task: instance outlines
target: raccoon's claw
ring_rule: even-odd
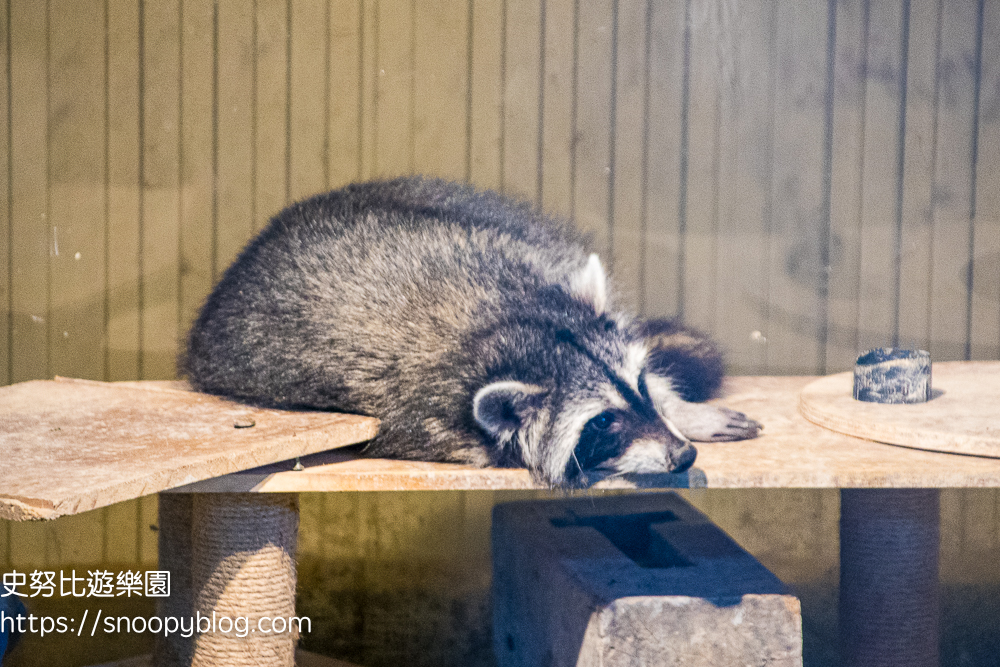
[[[737,411],[722,407],[702,404],[685,403],[675,408],[671,417],[681,432],[691,440],[705,442],[750,439],[756,437],[763,427],[760,423]]]
[[[718,408],[729,419],[724,427],[712,435],[711,441],[730,441],[756,438],[763,428],[762,424],[748,417],[743,413],[726,408]]]

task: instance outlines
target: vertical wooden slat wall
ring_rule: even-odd
[[[676,316],[717,336],[728,351],[732,370],[743,373],[820,373],[844,370],[864,347],[896,344],[929,348],[936,360],[1000,357],[1000,5],[999,0],[858,0],[738,2],[734,0],[404,0],[157,0],[4,0],[0,5],[0,154],[0,383],[64,374],[108,380],[171,377],[183,334],[215,279],[268,217],[291,200],[362,178],[419,172],[466,180],[529,198],[552,212],[573,216],[613,271],[620,292],[647,316]]]

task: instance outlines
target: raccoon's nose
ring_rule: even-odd
[[[672,454],[671,458],[674,463],[670,472],[677,473],[682,473],[689,469],[693,464],[697,455],[697,449],[689,444],[687,444]]]

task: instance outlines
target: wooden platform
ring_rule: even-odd
[[[976,362],[949,362],[934,364],[932,381],[933,397],[926,403],[890,405],[858,401],[852,398],[853,374],[849,372],[821,378],[806,386],[801,393],[800,410],[807,419],[823,427],[852,436],[922,449],[960,454],[1000,457],[1000,361],[980,361]]]
[[[142,382],[107,383],[78,380],[58,379],[50,381],[33,381],[0,388],[0,519],[49,519],[132,499],[195,481],[367,440],[377,432],[378,421],[368,417],[321,412],[267,410],[253,408],[189,390],[184,383]]]
[[[168,489],[204,492],[256,491],[265,492],[521,489],[538,488],[523,469],[480,469],[457,465],[364,459],[354,450],[335,450],[370,438],[377,432],[377,419],[321,412],[261,410],[192,392],[181,382],[104,383],[61,379],[26,383],[0,388],[0,519],[46,519],[80,512]],[[766,426],[756,440],[724,443],[699,443],[695,468],[682,475],[639,475],[601,480],[596,488],[897,487],[1000,487],[1000,459],[907,449],[843,435],[808,422],[799,412],[800,392],[814,377],[730,377],[722,403],[751,415]],[[291,471],[296,456],[303,456],[304,471]]]
[[[683,475],[639,475],[601,481],[595,488],[665,488],[688,487],[729,488],[773,487],[894,488],[1000,487],[1000,459],[923,451],[873,442],[841,434],[808,422],[799,412],[800,391],[818,378],[812,377],[736,377],[726,380],[726,397],[717,402],[745,412],[765,425],[762,435],[754,440],[720,443],[696,443],[699,453],[694,469]],[[304,470],[295,473],[287,462],[218,478],[188,487],[184,491],[245,491],[274,492],[478,489],[538,489],[524,469],[481,469],[458,465],[364,459],[348,449],[303,458]]]

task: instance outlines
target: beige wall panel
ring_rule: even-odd
[[[646,140],[648,105],[647,77],[648,73],[647,50],[648,4],[639,0],[629,0],[618,4],[617,15],[617,41],[614,109],[615,107],[613,184],[612,199],[612,266],[617,288],[632,308],[638,310],[644,307],[643,285],[644,257],[642,249],[646,224],[645,196],[646,156]]]
[[[254,233],[254,104],[253,93],[254,71],[254,19],[252,6],[243,0],[223,0],[217,3],[217,105],[216,109],[217,153],[215,264],[215,278],[219,278]],[[325,92],[321,61],[316,64],[316,86]],[[326,187],[325,164],[319,164],[318,170],[323,178],[317,185],[320,191]],[[320,118],[319,135],[323,137],[325,130],[325,118]]]
[[[1000,581],[1000,573],[997,568],[996,552],[1000,545],[1000,493],[995,489],[942,489],[940,501],[941,515],[941,545],[940,558],[942,584],[971,584]]]
[[[592,237],[594,247],[607,266],[611,255],[610,215],[611,131],[613,83],[613,3],[608,0],[596,0],[578,4],[577,70],[576,75],[576,125],[574,131],[574,218],[578,226]]]
[[[649,59],[646,164],[646,231],[642,250],[644,254],[643,275],[644,313],[649,316],[660,317],[677,315],[681,288],[680,273],[680,225],[678,216],[681,176],[681,141],[684,109],[683,84],[685,59],[684,46],[686,1],[678,0],[650,4]]]
[[[328,184],[326,131],[327,121],[329,51],[328,44],[329,17],[330,7],[324,0],[291,0],[290,92],[289,96],[290,122],[290,192],[292,200],[298,200],[326,190]]]
[[[469,2],[465,0],[449,0],[445,2],[419,2],[415,4],[413,20],[414,39],[413,44],[413,169],[418,172],[463,181],[468,173],[467,163],[469,82],[468,78]]]
[[[974,259],[971,305],[971,359],[1000,359],[1000,184],[1000,85],[1000,2],[986,2],[982,19],[980,94],[978,114],[978,145],[975,177],[976,181]]]
[[[869,21],[865,63],[866,73],[862,203],[860,247],[859,350],[892,346],[895,334],[896,274],[896,239],[900,118],[903,90],[900,79],[902,70],[903,0],[869,4]]]
[[[64,521],[43,523],[46,529],[46,564],[52,566],[63,562],[78,567],[95,566],[103,562],[103,537],[106,526],[104,511],[93,510],[81,514],[65,517]],[[78,570],[76,575],[86,577],[86,572]],[[72,573],[68,571],[64,573],[69,577]],[[78,585],[83,589],[83,584]]]
[[[217,182],[215,170],[217,149],[215,132],[216,124],[216,32],[221,6],[204,0],[184,0],[182,10],[181,74],[180,219],[180,324],[182,333],[191,325],[221,268],[215,258],[217,228],[216,224]]]
[[[360,179],[368,179],[377,176],[376,153],[376,135],[377,93],[379,73],[379,56],[378,49],[379,43],[378,12],[379,0],[361,0],[361,60],[359,85],[361,98],[360,103]]]
[[[537,0],[506,0],[504,111],[503,190],[509,194],[539,202],[539,152],[540,74],[541,6]]]
[[[329,12],[330,56],[329,79],[329,113],[327,133],[329,145],[328,156],[328,187],[333,188],[360,179],[360,138],[361,120],[360,116],[361,90],[361,0],[351,0],[340,3]]]
[[[103,529],[102,560],[106,563],[130,563],[137,562],[139,558],[138,540],[139,518],[138,512],[140,505],[138,500],[111,505],[101,510],[104,524]]]
[[[12,317],[10,325],[11,382],[50,377],[49,355],[49,258],[54,250],[52,228],[49,223],[47,139],[48,90],[47,16],[33,0],[11,0],[10,10],[10,169],[10,210],[9,233],[13,241],[10,266]]]
[[[827,344],[825,352],[825,368],[828,373],[852,369],[859,351],[858,321],[860,242],[860,226],[863,188],[861,175],[864,152],[864,117],[865,80],[862,76],[866,42],[865,3],[861,0],[837,2],[831,154],[830,215],[829,233],[831,254],[831,267],[829,275],[827,317]]]
[[[822,360],[818,342],[823,306],[821,295],[825,275],[821,250],[827,232],[823,209],[824,197],[823,162],[828,29],[827,5],[789,1],[779,3],[776,10],[780,19],[776,24],[775,53],[774,162],[772,186],[772,236],[770,240],[770,256],[766,372],[776,374],[816,373],[821,370]]]
[[[11,541],[10,534],[11,530],[10,526],[11,522],[4,521],[0,523],[0,568],[7,569],[11,569]]]
[[[10,548],[9,566],[16,569],[34,568],[55,565],[48,560],[47,539],[51,526],[48,522],[5,522],[8,526],[8,531]]]
[[[289,85],[288,0],[256,0],[255,35],[256,53],[254,92],[255,114],[254,139],[254,201],[255,213],[254,228],[260,230],[271,217],[285,206],[289,198],[288,164],[289,150]]]
[[[683,279],[684,291],[681,312],[685,323],[706,331],[713,331],[715,327],[717,279],[717,255],[719,200],[719,168],[720,92],[723,74],[723,55],[717,47],[717,37],[721,29],[722,8],[726,0],[692,0],[689,6],[690,53],[689,62],[689,96],[687,114],[688,129],[686,199],[684,215],[685,232],[683,243],[684,267]]]
[[[947,1],[947,10],[941,13],[941,48],[938,64],[938,87],[934,189],[933,251],[930,302],[931,338],[929,350],[933,359],[941,361],[966,358],[968,337],[968,272],[971,259],[973,152],[974,118],[977,2],[973,0]]]
[[[138,499],[139,507],[138,538],[139,552],[138,561],[151,569],[157,564],[157,552],[158,536],[157,531],[152,528],[158,524],[158,498],[155,494]]]
[[[545,17],[543,42],[544,66],[542,95],[541,178],[541,206],[548,212],[564,216],[572,215],[573,171],[574,73],[576,61],[575,45],[576,37],[576,3],[571,0],[546,0],[543,4]]]
[[[503,3],[490,0],[473,0],[471,5],[472,37],[470,48],[471,60],[469,64],[470,78],[470,90],[469,167],[468,180],[482,187],[496,189],[501,188],[503,101],[503,76],[504,24]]]
[[[139,12],[138,5],[130,0],[109,0],[107,7],[107,163],[108,181],[107,204],[107,252],[106,256],[107,350],[105,378],[110,381],[139,379],[140,330],[140,183],[140,101]],[[193,271],[209,271],[210,267],[192,267]]]
[[[414,38],[414,3],[381,0],[377,5],[375,29],[377,56],[375,67],[375,175],[385,177],[414,172]]]
[[[935,0],[911,2],[906,67],[906,92],[904,152],[900,246],[900,291],[898,305],[899,332],[897,341],[901,347],[928,348],[930,331],[926,305],[930,294],[931,262],[932,196],[934,161],[934,136],[937,50],[941,4]]]
[[[143,146],[142,165],[143,182],[141,254],[142,270],[142,331],[141,372],[143,379],[169,379],[175,376],[175,360],[180,333],[178,325],[179,303],[179,262],[178,251],[180,226],[179,211],[179,154],[180,88],[178,76],[180,60],[180,9],[177,0],[144,4]]]
[[[50,200],[50,222],[53,228],[53,253],[50,259],[51,282],[50,373],[101,380],[104,375],[105,279],[105,207],[106,203],[104,49],[105,7],[101,0],[61,0],[50,4],[49,152]]]
[[[715,300],[716,309],[714,334],[724,342],[729,371],[742,374],[762,374],[766,363],[768,274],[767,245],[770,231],[773,119],[775,76],[770,65],[774,62],[775,7],[748,2],[727,16],[727,23],[720,26],[720,34],[727,36],[728,47],[722,51],[719,144],[719,174],[718,289]]]
[[[10,122],[9,114],[0,114],[0,221],[6,223],[0,230],[0,383],[5,384],[10,382],[10,368],[11,360],[10,350],[11,298],[10,263],[12,248],[12,240],[9,227],[11,198],[9,186],[11,175],[9,166],[10,146]],[[10,30],[9,22],[5,21],[5,25],[0,26],[0,72],[4,73],[0,78],[0,108],[9,109],[9,79],[6,73],[10,71],[8,65]],[[0,11],[4,17],[9,16],[9,0],[3,0],[0,4]],[[0,541],[0,563],[2,562],[4,545]],[[0,529],[0,540],[4,538]]]

